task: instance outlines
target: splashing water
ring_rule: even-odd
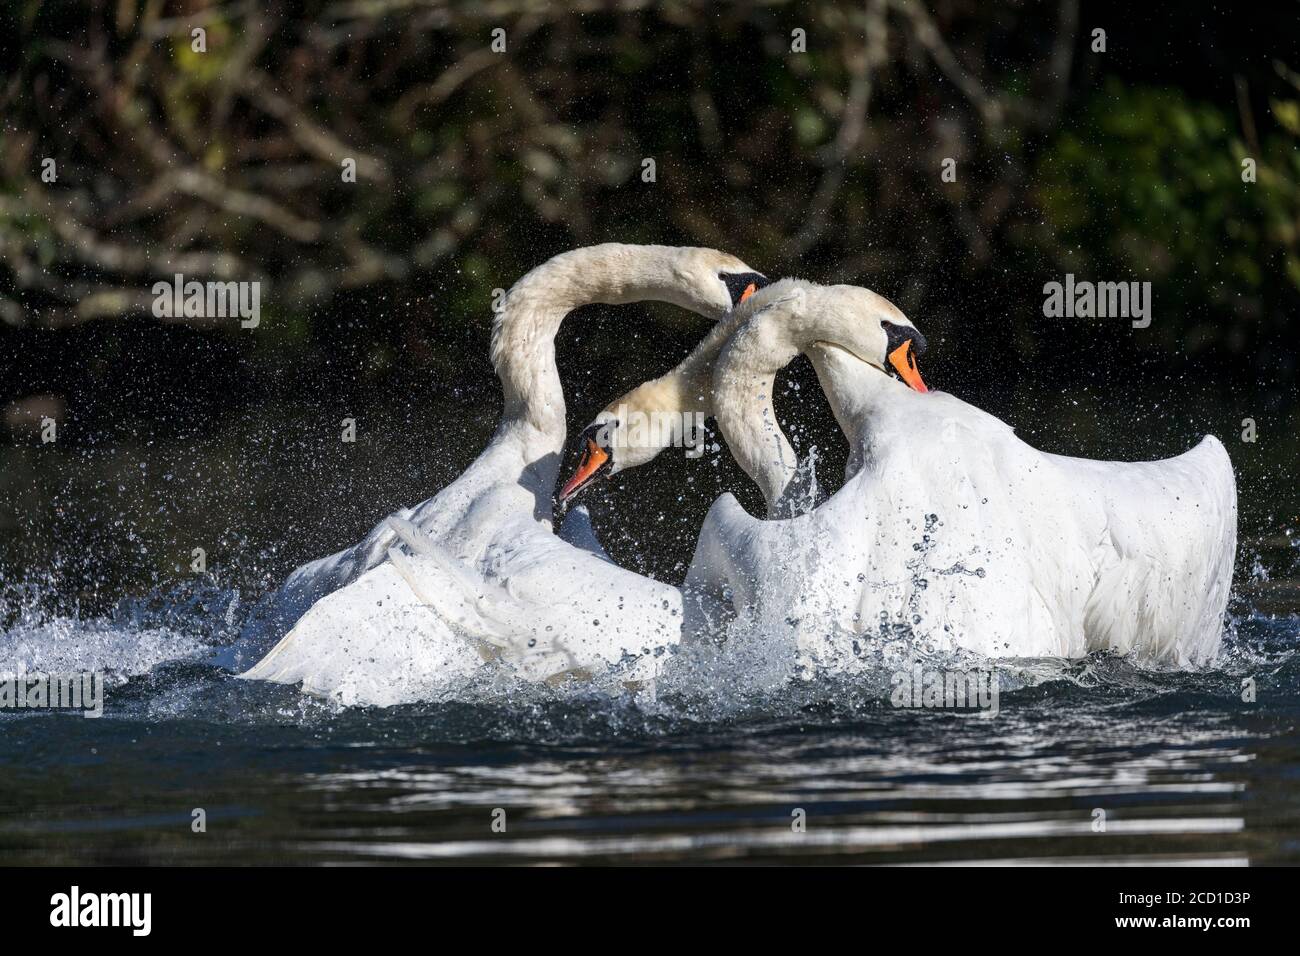
[[[787,859],[874,861],[1103,858],[1154,861],[1297,861],[1296,840],[1262,844],[1247,837],[1255,829],[1294,827],[1298,801],[1284,781],[1300,764],[1295,728],[1300,717],[1300,617],[1236,613],[1215,666],[1198,673],[1142,670],[1111,654],[1076,660],[990,661],[959,652],[929,650],[907,622],[883,621],[854,634],[819,626],[814,616],[731,621],[723,641],[705,641],[681,651],[652,686],[629,687],[613,672],[555,686],[523,683],[493,667],[424,703],[392,708],[343,708],[287,687],[239,681],[232,675],[263,652],[267,637],[248,625],[258,611],[236,591],[202,584],[121,603],[100,617],[49,610],[37,585],[8,589],[0,602],[0,672],[100,670],[109,686],[103,719],[37,712],[0,713],[10,809],[0,810],[0,847],[11,862],[452,860],[466,862]],[[991,720],[972,710],[897,706],[898,677],[914,670],[996,676],[1001,706]],[[494,842],[483,837],[490,808],[511,813],[510,834]],[[204,806],[215,839],[188,841],[189,811]],[[1100,806],[1125,836],[1098,842],[1089,825]],[[817,822],[815,841],[792,836],[788,823],[795,806]]]

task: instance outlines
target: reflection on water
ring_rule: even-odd
[[[973,858],[1010,850],[1033,857],[1035,842],[1060,854],[1100,851],[1088,806],[1118,806],[1159,794],[1168,805],[1158,815],[1149,811],[1108,820],[1106,850],[1121,854],[1130,839],[1145,837],[1143,855],[1155,850],[1234,858],[1202,837],[1242,831],[1245,823],[1232,797],[1244,788],[1241,782],[1205,779],[1196,756],[1158,752],[1120,768],[1103,759],[1090,766],[1064,759],[1007,761],[983,747],[944,749],[910,759],[878,753],[857,753],[858,735],[819,735],[815,744],[744,748],[703,776],[692,767],[640,767],[637,762],[581,769],[555,762],[469,774],[409,770],[324,775],[315,782],[341,796],[354,811],[430,812],[462,804],[530,807],[526,827],[509,839],[467,835],[439,842],[422,838],[414,821],[382,839],[358,834],[356,842],[307,843],[303,849],[334,854],[426,860],[717,860],[790,856],[927,860]],[[1224,761],[1246,756],[1232,749],[1202,755]],[[790,825],[799,808],[806,810],[806,829],[798,832]]]

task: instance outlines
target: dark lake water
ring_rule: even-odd
[[[484,693],[482,701],[336,711],[284,687],[245,683],[209,662],[207,645],[174,616],[167,627],[150,621],[50,622],[16,639],[32,653],[44,642],[84,647],[59,663],[91,667],[131,658],[136,675],[113,682],[99,720],[57,713],[0,717],[0,859],[7,863],[191,863],[248,862],[577,863],[790,861],[847,863],[1124,861],[1243,864],[1300,862],[1300,656],[1300,617],[1238,619],[1220,665],[1203,673],[1151,673],[1112,658],[1000,665],[1002,692],[997,717],[894,709],[887,686],[816,679],[764,692],[660,699],[651,706],[587,691],[506,686]],[[191,832],[193,809],[206,811],[206,833]],[[1242,701],[1242,681],[1256,681],[1256,702]]]
[[[852,680],[817,678],[758,688],[744,682],[666,693],[653,702],[581,685],[548,689],[488,680],[465,699],[386,709],[335,709],[289,688],[239,682],[228,668],[249,610],[297,563],[352,541],[382,513],[446,482],[480,449],[494,413],[469,401],[430,421],[406,411],[363,420],[363,442],[340,450],[333,410],[315,418],[292,410],[244,415],[217,434],[70,446],[53,455],[33,444],[5,449],[0,527],[0,671],[102,669],[110,675],[103,718],[29,712],[0,714],[0,863],[300,863],[1047,862],[1300,863],[1300,601],[1296,554],[1272,505],[1289,469],[1246,464],[1241,493],[1255,502],[1245,525],[1230,627],[1217,665],[1198,673],[1143,671],[1115,658],[988,663],[1002,686],[997,716],[894,708],[887,673]],[[645,491],[630,481],[592,498],[602,534],[619,559],[671,579],[689,558],[692,534],[714,494],[742,481],[723,457],[692,466],[667,461]],[[1182,433],[1165,435],[1155,453],[1170,454],[1191,443]],[[207,552],[206,573],[189,574],[191,550]],[[206,814],[206,833],[192,832],[193,810]],[[1079,435],[1061,427],[1053,451]],[[1079,439],[1077,452],[1107,452]],[[1273,483],[1250,483],[1251,468]]]

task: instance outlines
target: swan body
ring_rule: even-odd
[[[290,632],[244,677],[302,684],[314,693],[337,696],[344,690],[352,702],[392,702],[394,694],[422,697],[434,676],[453,680],[476,669],[484,657],[500,657],[534,679],[642,659],[642,667],[628,666],[627,679],[643,679],[661,649],[681,639],[681,596],[678,589],[616,566],[601,550],[584,512],[571,513],[559,538],[552,532],[553,495],[565,438],[565,401],[555,361],[554,338],[564,317],[577,306],[592,303],[619,304],[650,299],[673,303],[717,320],[732,311],[737,283],[757,274],[735,257],[707,249],[606,244],[560,254],[527,274],[509,291],[493,329],[492,358],[505,393],[502,420],[486,449],[462,475],[431,499],[384,519],[360,544],[295,570],[282,591],[280,619],[299,619]],[[413,679],[399,689],[388,676],[408,673]]]
[[[919,394],[885,375],[861,328],[897,319],[896,310],[844,287],[823,288],[787,280],[770,286],[753,304],[757,313],[727,347],[715,371],[719,426],[729,443],[735,432],[767,428],[767,453],[755,434],[738,444],[737,459],[758,482],[773,507],[793,477],[792,456],[771,412],[771,383],[776,370],[798,351],[807,351],[851,448],[847,479],[839,491],[813,512],[782,520],[758,520],[747,514],[731,494],[721,496],[706,518],[685,587],[688,639],[717,627],[734,607],[753,625],[791,631],[798,664],[853,667],[871,639],[910,635],[937,649],[964,649],[992,657],[1077,657],[1100,649],[1131,655],[1142,664],[1197,666],[1216,656],[1232,574],[1236,527],[1235,481],[1226,451],[1212,435],[1182,456],[1163,461],[1134,463],[1091,461],[1043,453],[1022,442],[1005,423],[947,393]]]

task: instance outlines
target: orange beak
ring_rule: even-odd
[[[592,480],[601,469],[609,461],[610,455],[593,440],[588,439],[586,448],[575,473],[563,487],[560,493],[560,502],[566,502],[571,498],[583,487]]]
[[[916,366],[915,357],[912,353],[912,340],[908,339],[896,348],[888,356],[889,362],[899,374],[905,383],[915,390],[922,393],[929,392]]]
[[[739,298],[738,302],[743,303],[757,291],[757,285],[751,282],[743,292]]]

